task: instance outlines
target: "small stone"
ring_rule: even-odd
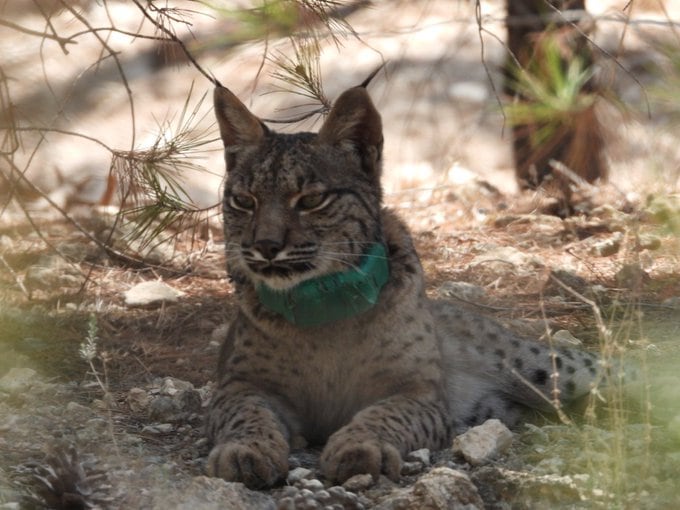
[[[218,478],[213,478],[202,476],[192,478],[188,486],[180,486],[176,487],[165,485],[149,490],[154,500],[146,508],[170,508],[174,510],[241,510],[246,509],[269,510],[275,510],[277,506],[272,497],[263,493],[249,490],[241,483],[230,483]],[[295,506],[288,506],[287,508],[295,508]]]
[[[284,486],[282,490],[282,496],[288,498],[294,498],[297,494],[299,491],[297,487],[291,486]]]
[[[656,250],[660,248],[661,244],[660,238],[654,235],[650,234],[641,234],[638,239],[640,249]]]
[[[86,243],[63,242],[56,246],[56,251],[60,254],[72,261],[80,263],[95,253],[97,248],[93,245]]]
[[[174,396],[173,399],[176,403],[181,411],[187,413],[197,413],[201,411],[202,403],[200,393],[194,389],[187,389],[181,391]]]
[[[513,434],[503,423],[496,419],[490,419],[481,425],[471,428],[466,432],[454,438],[452,449],[455,453],[461,455],[469,463],[474,466],[478,466],[487,463],[506,451],[512,442]]]
[[[164,395],[173,396],[181,391],[186,390],[193,389],[194,387],[192,383],[171,377],[164,378],[160,388],[160,394]]]
[[[136,413],[144,411],[149,407],[150,402],[150,398],[147,392],[140,388],[135,387],[130,389],[126,398],[126,400],[131,410]]]
[[[666,299],[661,303],[665,306],[680,309],[680,296],[675,296]]]
[[[24,283],[28,289],[43,289],[47,290],[56,289],[60,287],[71,287],[81,285],[84,280],[84,278],[77,266],[75,266],[65,261],[59,256],[54,255],[41,257],[38,264],[33,265],[27,268],[24,278]]]
[[[316,492],[315,493],[315,499],[322,505],[326,505],[332,502],[332,498],[329,492],[325,490],[320,490]]]
[[[107,392],[103,395],[102,399],[95,399],[91,402],[95,408],[102,410],[108,410],[118,408],[116,398],[112,394]]]
[[[230,325],[230,323],[225,323],[219,325],[212,330],[210,338],[211,338],[211,343],[214,342],[219,345],[226,339]]]
[[[567,330],[559,330],[552,335],[552,339],[556,345],[563,347],[574,347],[578,348],[583,346],[583,342],[579,339],[575,337]]]
[[[411,452],[406,455],[406,461],[416,461],[421,462],[425,466],[430,466],[431,462],[430,458],[431,454],[430,450],[426,448],[415,450]]]
[[[142,432],[145,432],[153,434],[158,434],[169,433],[175,430],[174,424],[166,423],[161,423],[159,424],[154,424],[143,427]]]
[[[158,421],[170,421],[180,412],[179,405],[170,397],[164,396],[160,396],[151,401],[149,408],[149,415],[150,419]]]
[[[296,497],[296,500],[302,500],[313,501],[314,497],[314,495],[312,491],[308,489],[301,489]]]
[[[8,393],[21,393],[28,390],[37,380],[37,373],[35,370],[28,368],[11,368],[0,380],[0,391]]]
[[[71,401],[66,404],[66,409],[70,415],[83,414],[88,414],[93,413],[91,409],[77,402]]]
[[[424,467],[422,462],[416,461],[407,461],[402,464],[401,471],[401,475],[405,476],[409,476],[421,473]]]
[[[481,266],[495,272],[504,273],[521,270],[520,272],[533,271],[538,267],[542,267],[542,261],[536,257],[511,246],[496,246],[475,257],[470,263],[470,267]]]
[[[301,467],[297,467],[291,470],[290,470],[287,476],[286,480],[288,484],[293,485],[301,480],[309,478],[312,476],[312,470],[305,468]]]
[[[376,506],[376,510],[478,510],[485,508],[484,503],[479,494],[477,489],[468,476],[463,472],[445,467],[437,467],[419,479],[412,487],[404,489],[396,489]]]
[[[623,238],[623,234],[620,232],[615,232],[609,237],[603,240],[600,240],[592,244],[589,250],[590,254],[599,257],[607,257],[616,254],[620,249]]]
[[[315,493],[319,491],[324,489],[324,485],[320,480],[316,479],[302,479],[299,484],[302,489],[307,489]]]
[[[416,505],[412,505],[411,508],[453,509],[483,509],[485,506],[475,486],[467,475],[460,471],[442,467],[434,469],[415,483],[413,487],[413,493]]]
[[[358,492],[367,489],[373,485],[373,477],[369,474],[358,474],[351,477],[342,484],[342,486],[345,490],[353,492]]]
[[[296,506],[293,498],[289,496],[286,496],[286,497],[279,499],[277,505],[277,510],[296,510]]]
[[[102,418],[93,418],[85,421],[85,426],[91,434],[91,436],[95,437],[103,433],[109,429],[109,423],[106,419]]]
[[[201,437],[194,442],[194,446],[197,448],[202,448],[210,443],[209,439],[205,437]]]
[[[457,281],[451,281],[442,283],[437,289],[437,293],[443,297],[448,297],[471,302],[477,302],[481,301],[485,298],[486,294],[485,290],[481,287],[467,282]]]
[[[147,281],[135,285],[124,293],[125,304],[130,307],[142,306],[159,305],[163,303],[173,303],[177,302],[179,297],[183,296],[184,292],[178,290],[161,281]]]
[[[637,289],[640,285],[645,285],[651,282],[651,279],[647,272],[636,263],[629,264],[624,264],[622,268],[616,273],[615,278],[619,287],[630,289]]]

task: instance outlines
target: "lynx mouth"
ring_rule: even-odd
[[[305,273],[312,271],[316,267],[310,262],[305,262],[289,263],[284,265],[270,262],[250,262],[248,265],[253,272],[266,279],[269,278],[290,278],[302,276]]]

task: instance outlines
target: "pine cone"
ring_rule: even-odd
[[[75,510],[100,508],[113,500],[108,495],[110,487],[107,483],[105,472],[94,469],[91,462],[80,460],[76,447],[72,444],[65,445],[60,444],[50,448],[43,462],[26,464],[29,469],[29,493],[26,497],[26,503],[41,507],[59,510]]]

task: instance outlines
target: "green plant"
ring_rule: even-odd
[[[593,76],[593,69],[578,54],[566,61],[555,37],[547,35],[537,44],[536,55],[526,69],[515,65],[511,87],[517,95],[516,100],[503,108],[510,126],[533,124],[540,126],[531,133],[532,145],[536,147],[546,143],[560,130],[571,127],[575,115],[593,106],[597,99],[597,95],[587,91],[587,85]]]

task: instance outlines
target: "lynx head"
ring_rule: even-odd
[[[380,223],[381,193],[380,183],[382,138],[381,120],[364,87],[350,88],[338,98],[318,133],[279,134],[269,129],[227,88],[217,87],[214,93],[215,110],[224,146],[227,169],[223,205],[225,235],[230,273],[279,290],[288,289],[305,280],[331,273],[355,268],[364,252],[374,243],[383,241]]]

